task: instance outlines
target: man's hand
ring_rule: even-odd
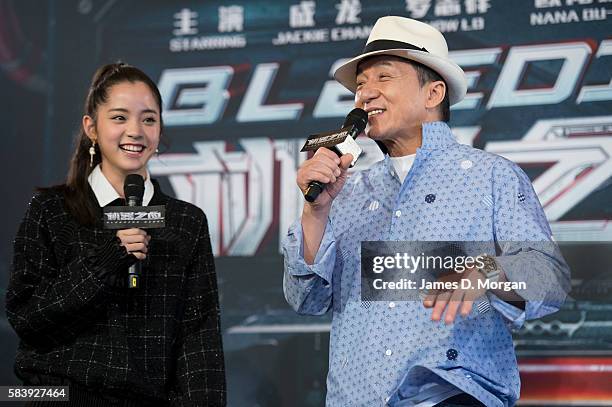
[[[140,260],[144,260],[148,251],[148,246],[151,236],[147,234],[147,232],[141,229],[135,228],[119,230],[115,234],[121,241],[121,246],[125,247],[127,252],[132,254]]]
[[[326,184],[324,189],[314,202],[305,204],[315,208],[322,208],[329,209],[334,198],[338,195],[347,179],[347,171],[353,158],[351,154],[347,154],[341,157],[329,149],[325,148],[319,148],[315,153],[313,157],[302,164],[298,170],[297,175],[297,183],[303,194],[307,191],[310,182],[317,181]]]
[[[446,324],[450,324],[454,322],[458,311],[464,318],[468,316],[472,309],[474,301],[484,295],[486,291],[484,288],[478,288],[478,281],[485,281],[485,277],[477,268],[473,267],[461,273],[453,272],[443,276],[437,281],[444,282],[455,283],[459,288],[452,290],[433,290],[428,293],[423,303],[426,308],[433,308],[431,319],[434,321],[440,321],[445,310],[444,320]],[[463,286],[467,286],[467,282],[469,281],[471,288],[462,288],[462,280],[466,280]]]

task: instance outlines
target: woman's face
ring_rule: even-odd
[[[160,116],[160,109],[154,95],[148,86],[142,82],[133,82],[125,81],[112,86],[108,90],[106,102],[98,106],[97,113],[97,119],[95,123],[88,115],[83,118],[83,125],[89,137],[97,142],[101,151],[102,169],[105,175],[113,177],[124,177],[128,174],[136,173],[146,177],[146,164],[155,152],[159,143],[161,127]]]

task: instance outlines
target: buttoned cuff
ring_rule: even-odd
[[[290,226],[284,245],[285,261],[289,273],[294,276],[310,276],[314,274],[322,278],[327,284],[331,284],[332,280],[333,267],[335,262],[336,243],[331,223],[328,219],[320,245],[313,264],[310,265],[305,262],[303,252],[303,232],[300,218]]]
[[[526,311],[530,305],[529,302],[525,302],[525,310],[517,307],[501,299],[496,295],[490,292],[487,292],[487,296],[492,307],[500,313],[504,318],[509,328],[514,331],[520,329],[526,320]]]
[[[496,257],[498,264],[509,282],[524,282],[526,287],[512,290],[525,300],[525,307],[523,321],[539,318],[559,310],[566,298],[566,293],[559,282],[556,269],[549,264],[549,254],[536,251],[530,252],[526,251],[521,253]],[[511,305],[499,300],[511,307]]]

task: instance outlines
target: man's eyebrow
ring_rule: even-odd
[[[382,60],[373,64],[373,66],[381,65],[386,66],[393,66],[393,64],[388,60]],[[358,76],[363,73],[363,68],[360,66],[357,67],[356,76]]]

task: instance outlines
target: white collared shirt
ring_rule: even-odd
[[[114,188],[105,176],[102,171],[99,164],[92,170],[88,178],[88,181],[95,195],[100,207],[104,207],[115,200],[121,197]],[[147,206],[152,198],[154,193],[154,187],[150,179],[148,171],[144,184],[143,206]]]
[[[391,162],[393,165],[396,174],[400,180],[403,185],[404,179],[405,179],[415,160],[416,154],[409,155],[398,157],[390,157]]]

